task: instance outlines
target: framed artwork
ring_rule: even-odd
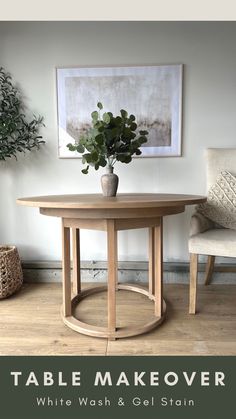
[[[174,65],[127,66],[113,67],[89,67],[67,68],[57,68],[58,129],[59,133],[59,158],[77,158],[81,155],[68,151],[66,144],[77,141],[82,133],[87,130],[91,123],[91,112],[96,109],[97,102],[102,102],[104,106],[104,112],[109,111],[117,115],[122,108],[127,110],[129,114],[134,114],[137,120],[138,130],[147,130],[149,134],[147,143],[141,148],[142,152],[141,156],[136,158],[162,156],[181,156],[182,85],[183,65]]]

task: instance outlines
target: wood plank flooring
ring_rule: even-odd
[[[63,323],[60,316],[60,308],[62,301],[60,284],[47,284],[25,284],[20,292],[5,300],[0,300],[0,355],[236,355],[236,285],[221,285],[199,286],[198,305],[198,312],[195,316],[188,314],[188,286],[177,284],[165,284],[164,289],[164,295],[167,305],[167,318],[163,325],[151,332],[141,336],[112,341],[81,335],[66,327]],[[120,290],[117,294],[118,306],[117,310],[118,326],[126,325],[143,324],[153,317],[153,303],[143,295]],[[81,302],[76,312],[80,319],[96,325],[105,325],[107,321],[106,304],[106,292],[91,296],[85,301]]]

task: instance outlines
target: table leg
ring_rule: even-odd
[[[72,228],[72,238],[73,258],[73,291],[75,295],[77,295],[81,292],[81,288],[80,267],[80,230],[77,228]]]
[[[158,226],[155,226],[154,231],[154,238],[155,260],[155,275],[154,273],[155,279],[155,314],[157,317],[161,317],[163,312],[163,225],[162,218],[160,218],[160,222]]]
[[[70,228],[68,227],[64,227],[64,224],[62,220],[62,273],[63,295],[63,313],[64,317],[71,316],[71,279],[70,270],[71,272],[70,265]]]
[[[154,275],[155,267],[154,263],[155,259],[154,238],[154,227],[150,227],[149,230],[149,293],[152,295],[154,295],[154,288],[155,290],[154,283]]]
[[[114,220],[107,220],[107,248],[108,270],[108,331],[110,335],[110,339],[114,339],[113,335],[116,329],[116,296],[117,274],[117,232],[115,228],[115,224]]]

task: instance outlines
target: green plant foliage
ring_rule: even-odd
[[[149,140],[147,139],[148,131],[140,131],[138,136],[136,132],[137,128],[136,119],[134,115],[128,115],[127,111],[122,109],[119,116],[115,116],[110,112],[105,112],[102,116],[100,111],[104,108],[103,107],[102,103],[98,101],[97,105],[98,111],[91,112],[92,122],[91,126],[85,135],[81,136],[75,144],[70,143],[66,145],[70,151],[76,151],[82,154],[82,163],[86,164],[86,168],[82,170],[82,173],[87,174],[91,165],[96,171],[101,167],[110,166],[114,166],[115,162],[119,161],[126,164],[131,162],[134,155],[141,155],[140,147]]]
[[[35,148],[39,148],[39,145],[45,142],[39,134],[39,128],[43,125],[43,118],[40,116],[36,117],[35,114],[31,121],[28,121],[24,113],[24,106],[21,95],[17,87],[13,85],[11,76],[1,67],[0,70],[0,160],[4,160],[13,156],[17,158],[17,153],[26,151]]]

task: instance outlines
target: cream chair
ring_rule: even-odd
[[[215,256],[228,257],[236,257],[236,230],[221,227],[201,214],[197,212],[192,216],[191,220],[189,246],[190,258],[190,291],[189,314],[195,314],[196,310],[197,284],[198,262],[198,255],[207,255],[208,257],[206,266],[205,281],[205,286],[210,283],[214,268]],[[222,171],[226,170],[236,176],[236,149],[227,149],[223,148],[217,149],[214,148],[206,150],[207,172],[207,191],[215,182],[217,177]]]

